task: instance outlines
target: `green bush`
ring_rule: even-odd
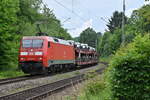
[[[109,88],[109,87],[106,86],[106,81],[105,83],[104,76],[102,75],[98,75],[91,80],[89,80],[82,85],[84,85],[83,89],[82,87],[79,94],[81,95],[78,95],[78,99],[76,100],[118,100],[116,99],[112,99],[112,94]],[[71,99],[69,100],[73,100],[75,99]]]
[[[11,78],[25,75],[22,71],[16,70],[9,70],[7,71],[0,71],[0,79]]]
[[[88,94],[95,95],[102,91],[104,88],[104,83],[103,83],[99,81],[94,81],[89,83],[88,83],[85,89],[87,95]]]
[[[120,49],[116,54],[110,64],[110,66],[108,70],[109,74],[108,76],[109,76],[110,85],[113,93],[114,98],[118,98],[120,100],[150,100],[150,35],[149,35],[142,36],[137,36],[132,43],[128,44],[127,46]]]

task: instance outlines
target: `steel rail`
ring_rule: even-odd
[[[25,75],[27,76],[22,76],[13,78],[1,79],[0,80],[0,85],[8,84],[17,82],[25,80],[30,77],[28,76],[30,75]]]
[[[30,80],[38,78],[47,77],[43,75],[36,76],[26,75],[27,76],[22,76],[14,78],[1,79],[0,82],[0,86],[13,83],[19,82],[27,80]]]

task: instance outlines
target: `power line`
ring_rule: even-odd
[[[100,17],[101,19],[102,20],[108,24],[110,22],[106,21],[107,20],[103,17]]]
[[[64,8],[69,12],[72,13],[78,17],[84,22],[86,21],[86,20],[75,12],[71,10],[65,6],[61,3],[56,0],[54,0],[55,2]]]
[[[70,17],[66,19],[62,22],[64,23],[70,20],[72,18],[70,18]]]

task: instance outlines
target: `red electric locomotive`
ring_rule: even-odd
[[[68,42],[67,41],[55,38],[46,36],[32,36],[28,37],[23,37],[23,39],[21,41],[20,51],[19,60],[19,64],[24,73],[36,74],[43,73],[53,70],[58,70],[57,65],[71,65],[75,64],[75,57],[74,46]],[[65,67],[63,66],[59,67],[60,68]]]
[[[89,45],[83,44],[77,43],[77,44],[73,41],[68,41],[52,37],[44,36],[26,36],[28,37],[23,37],[23,39],[21,41],[19,56],[19,66],[22,70],[24,73],[35,74],[40,74],[57,71],[62,71],[60,70],[74,68],[75,66],[90,65],[96,64],[98,63],[98,59],[97,54],[94,48],[87,46]]]

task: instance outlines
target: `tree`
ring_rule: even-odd
[[[37,26],[38,24],[41,30],[41,33],[45,33],[46,34],[41,34],[39,35],[45,35],[52,36],[64,39],[71,39],[71,38],[70,34],[68,34],[66,29],[62,28],[60,21],[57,19],[52,10],[48,8],[46,4],[44,4],[42,0],[19,0],[20,2],[19,4],[20,10],[17,15],[18,15],[19,23],[19,28],[18,33],[24,35],[30,36],[37,35],[39,34],[39,29],[38,28]]]
[[[80,37],[76,37],[72,39],[75,40],[73,41],[79,42]]]
[[[142,20],[141,26],[142,30],[146,31],[144,32],[149,32],[150,30],[150,20],[149,15],[150,17],[150,11],[149,13],[150,9],[150,5],[146,5],[142,7],[142,8],[137,11],[138,15],[140,19],[141,22]]]
[[[8,68],[8,66],[14,62],[12,62],[15,58],[17,61],[16,56],[17,55],[14,55],[17,51],[14,52],[13,48],[17,48],[16,47],[15,43],[13,46],[11,43],[17,41],[15,40],[17,36],[16,37],[16,33],[18,29],[17,24],[18,20],[16,14],[19,10],[19,4],[18,0],[1,0],[0,7],[0,12],[1,10],[0,15],[1,16],[0,23],[1,23],[0,28],[0,35],[1,33],[0,38],[0,70],[2,70],[4,68]]]
[[[90,45],[88,46],[96,47],[97,34],[92,28],[88,28],[86,29],[81,33],[79,38],[79,42],[84,43]]]
[[[114,15],[109,19],[109,23],[107,25],[108,28],[111,33],[113,33],[116,28],[121,28],[122,26],[122,19],[123,13],[121,12],[116,11],[112,14]],[[125,25],[127,22],[127,18],[125,15]]]

